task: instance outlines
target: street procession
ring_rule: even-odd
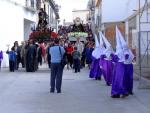
[[[0,24],[0,92],[0,110],[3,113],[9,113],[13,111],[12,113],[94,113],[150,113],[149,105],[150,91],[148,90],[150,87],[150,73],[149,69],[150,65],[149,49],[150,41],[150,33],[148,25],[150,18],[148,14],[150,1],[148,0],[122,0],[124,1],[116,0],[117,5],[113,2],[109,0],[25,0],[21,0],[25,2],[17,0],[2,0],[0,3],[0,8],[3,7],[3,11],[8,10],[18,16],[7,15],[1,19]],[[8,26],[4,24],[5,18],[8,22]],[[5,108],[10,106],[10,110]],[[10,10],[6,8],[10,6]]]
[[[102,77],[105,81],[107,86],[112,86],[111,95],[112,98],[120,98],[120,96],[125,97],[133,94],[133,62],[135,57],[130,49],[127,44],[118,27],[116,25],[116,48],[112,48],[111,44],[103,34],[102,32],[98,32],[98,34],[92,34],[90,29],[88,25],[83,25],[79,17],[77,17],[74,21],[73,25],[65,28],[61,26],[57,34],[47,28],[45,23],[40,23],[40,22],[44,21],[39,19],[37,30],[33,30],[30,35],[28,42],[22,42],[21,46],[18,45],[18,41],[14,41],[14,46],[6,51],[9,57],[9,68],[10,72],[13,72],[19,68],[19,64],[21,63],[22,68],[25,68],[26,72],[33,72],[37,71],[42,63],[47,63],[49,68],[53,71],[51,65],[55,64],[58,60],[59,63],[59,58],[57,59],[55,58],[59,55],[55,54],[56,50],[50,50],[54,47],[57,46],[61,47],[62,51],[62,55],[58,56],[61,56],[64,62],[63,67],[59,66],[58,70],[62,70],[61,74],[65,65],[67,69],[73,69],[75,73],[79,72],[86,66],[88,66],[89,72],[89,77],[100,81]],[[69,39],[74,36],[76,40]],[[42,12],[43,14],[43,9],[41,9],[40,16]],[[52,88],[52,93],[55,88]],[[55,72],[51,72],[51,74],[53,73]],[[44,19],[43,17],[40,18]],[[83,38],[83,40],[80,39]]]

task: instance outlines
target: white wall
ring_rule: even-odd
[[[126,7],[125,3],[126,4],[128,0],[102,0],[102,23],[108,22],[112,22],[121,21],[125,19]]]
[[[12,46],[12,43],[16,40],[22,40],[23,34],[23,15],[21,11],[20,12],[21,8],[22,7],[15,7],[15,5],[13,5],[5,1],[0,1],[0,12],[1,16],[0,21],[0,41],[2,44],[1,43],[2,49],[6,50],[4,49],[6,49],[6,44],[11,44]]]
[[[28,40],[29,38],[29,36],[32,31],[31,32],[31,27],[35,27],[32,25],[35,24],[31,21],[26,19],[24,19],[24,40]]]
[[[6,1],[11,1],[18,4],[23,5],[25,5],[26,1],[27,0],[3,0]]]
[[[147,15],[148,17],[148,23],[142,23],[140,24],[141,26],[141,42],[140,40],[141,44],[141,54],[144,55],[147,48],[148,42],[149,39],[150,41],[149,35],[150,37],[150,32],[149,34],[150,28],[150,23],[149,25],[150,19],[150,13],[149,15],[145,14],[148,12],[146,11],[145,10],[142,14],[141,18],[141,22],[147,22]],[[139,0],[129,0],[126,8],[127,8],[127,13],[126,11],[127,16],[126,18],[131,16],[134,12],[133,10],[138,10],[139,8]],[[138,53],[138,40],[139,26],[139,15],[137,15],[136,18],[137,18],[136,21],[136,30],[135,28],[132,32],[133,39],[132,40],[132,44],[133,48],[136,48],[137,50],[137,55]],[[141,7],[144,6],[145,0],[141,0]],[[126,31],[128,30],[128,26],[126,26]],[[127,18],[126,23],[128,23],[128,19]],[[147,30],[148,32],[148,38],[147,35]],[[150,2],[150,0],[147,1]],[[149,10],[150,12],[150,9]],[[143,31],[145,32],[142,32]]]
[[[3,49],[6,49],[6,44],[11,44],[12,46],[12,44],[15,40],[22,41],[24,38],[24,18],[32,21],[36,22],[36,14],[33,12],[31,12],[26,9],[25,9],[19,5],[17,5],[7,2],[7,0],[6,1],[0,0],[0,12],[1,16],[0,21],[0,42],[2,42],[2,45],[1,45]]]
[[[138,10],[139,6],[139,0],[102,0],[102,8],[99,10],[102,10],[102,23],[111,22],[122,21],[129,17],[130,16],[136,11],[133,10]],[[141,0],[141,8],[144,5],[145,1],[146,0]],[[149,1],[150,3],[150,0],[148,0]]]
[[[139,8],[139,0],[127,0],[126,7],[126,13],[125,14],[126,18],[132,15],[135,11],[136,10],[140,9]],[[141,2],[140,3],[141,7],[143,7],[145,2],[145,0],[140,0]],[[149,1],[150,1],[150,0],[147,0]]]

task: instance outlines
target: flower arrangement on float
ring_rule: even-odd
[[[37,41],[41,41],[42,39],[42,41],[46,40],[50,40],[54,38],[57,38],[57,33],[50,31],[32,31],[29,37],[29,39],[36,40]]]
[[[48,28],[48,19],[47,14],[43,8],[41,8],[38,14],[39,18],[37,26],[35,28],[35,24],[34,27],[31,29],[32,31],[29,36],[29,40],[30,39],[37,41],[48,41],[52,39],[53,38],[57,38],[57,33],[53,32],[53,30],[50,26],[50,28]]]

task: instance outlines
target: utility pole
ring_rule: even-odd
[[[92,3],[91,6],[92,4],[91,9],[91,17],[92,23],[91,28],[92,26],[92,32],[94,36],[95,32],[95,0],[92,0]]]
[[[138,49],[139,61],[138,60],[139,66],[139,87],[141,83],[141,73],[142,75],[141,70],[141,8],[140,10],[141,5],[141,1],[139,0],[139,29],[138,38],[138,42],[139,48]]]

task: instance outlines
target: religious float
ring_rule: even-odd
[[[59,35],[67,34],[68,37],[70,41],[76,41],[76,38],[80,38],[80,40],[85,41],[87,37],[89,37],[91,32],[90,31],[89,25],[87,24],[82,24],[82,22],[80,18],[79,17],[76,17],[75,21],[74,19],[74,23],[68,26],[64,26],[60,31],[59,33],[58,31]]]
[[[41,8],[39,14],[38,12],[39,21],[38,19],[38,24],[36,28],[34,28],[36,27],[32,28],[32,31],[29,37],[29,41],[31,39],[38,42],[43,41],[50,41],[55,38],[57,38],[57,33],[55,33],[51,27],[49,29],[48,26],[48,22],[47,18],[48,20],[48,15],[46,13],[43,9],[44,8]]]
[[[86,27],[81,23],[81,19],[78,17],[74,20],[74,24],[73,24],[71,32],[68,33],[69,40],[71,40],[75,41],[77,39],[75,38],[80,38],[80,40],[85,41],[86,37],[88,37],[88,33],[86,31]]]

